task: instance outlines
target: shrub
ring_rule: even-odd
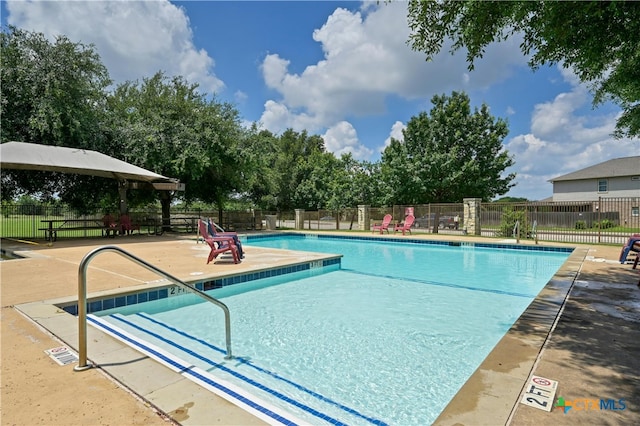
[[[531,235],[531,230],[526,218],[526,212],[522,210],[518,211],[514,211],[511,207],[505,207],[502,213],[500,226],[497,232],[497,236],[502,237],[513,237],[513,233],[516,222],[519,222],[520,226],[520,237],[525,238]]]
[[[614,227],[615,225],[613,222],[607,219],[603,219],[605,220],[601,220],[599,223],[595,223],[595,227],[601,229],[606,229]]]
[[[579,230],[582,229],[586,229],[587,227],[586,222],[583,220],[577,220],[575,224],[575,229]]]

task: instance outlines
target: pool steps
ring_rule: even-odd
[[[210,382],[219,382],[239,388],[235,383],[244,382],[244,389],[248,385],[252,389],[251,394],[245,392],[245,399],[261,401],[256,403],[258,412],[266,408],[269,412],[283,418],[295,418],[291,424],[329,424],[333,425],[354,424],[364,424],[385,425],[384,421],[368,416],[277,374],[267,370],[241,358],[230,361],[223,360],[225,350],[207,342],[208,338],[202,339],[187,334],[143,313],[129,315],[114,314],[103,317],[90,315],[90,323],[171,368],[163,357],[153,356],[145,351],[146,347],[156,348],[163,353],[180,353],[179,359],[174,355],[170,356],[180,360],[181,365],[194,366],[202,370],[207,379],[206,385],[211,386]],[[276,405],[265,402],[263,398],[276,401]],[[213,391],[218,394],[225,390],[214,387]],[[298,415],[310,420],[298,420]],[[202,380],[193,380],[202,386]],[[266,417],[273,421],[272,414]],[[219,395],[233,402],[225,395]],[[188,373],[186,378],[193,379]],[[278,421],[271,424],[283,424]]]
[[[89,314],[88,319],[89,324],[132,347],[165,366],[230,402],[251,413],[271,425],[298,425],[306,423],[292,415],[272,406],[256,397],[248,394],[237,386],[222,379],[215,377],[208,372],[172,354],[148,341],[143,340],[124,328],[117,326],[101,317]]]

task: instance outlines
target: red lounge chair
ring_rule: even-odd
[[[412,215],[408,215],[405,219],[403,223],[394,225],[394,233],[398,231],[402,231],[402,233],[404,236],[406,231],[409,231],[410,235],[411,233],[411,229],[410,229],[413,224],[416,218]]]
[[[120,232],[123,236],[126,232],[127,235],[131,234],[134,230],[138,230],[139,234],[140,232],[140,226],[137,224],[133,224],[131,221],[130,217],[125,214],[120,216]]]
[[[219,227],[210,217],[207,222],[208,235],[212,237],[232,237],[237,248],[240,258],[243,259],[244,255],[243,248],[238,236],[237,232],[224,231],[221,227]],[[220,229],[220,232],[217,232],[216,229]]]
[[[108,213],[102,218],[103,226],[104,226],[103,235],[107,234],[106,235],[106,237],[115,237],[117,230],[117,224],[112,216]]]
[[[392,220],[392,214],[388,214],[383,217],[383,220],[381,224],[374,224],[372,227],[372,232],[374,232],[378,229],[381,235],[385,231],[389,232],[388,228]]]
[[[235,263],[240,263],[240,259],[236,245],[234,243],[233,237],[229,236],[225,237],[220,236],[216,237],[213,237],[208,234],[207,224],[203,220],[198,220],[199,232],[205,242],[209,245],[211,250],[207,260],[207,264],[209,263],[219,255],[226,252],[231,252]]]

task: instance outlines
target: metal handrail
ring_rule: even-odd
[[[87,295],[86,274],[89,262],[101,252],[115,252],[131,260],[149,270],[154,272],[184,289],[193,293],[218,306],[223,310],[225,318],[226,348],[226,354],[225,359],[232,359],[230,321],[230,313],[228,307],[222,302],[210,296],[204,292],[196,288],[191,286],[141,259],[134,255],[116,246],[103,246],[97,248],[86,254],[80,263],[78,274],[78,310],[79,332],[79,364],[73,369],[76,371],[82,371],[92,367],[87,361]]]

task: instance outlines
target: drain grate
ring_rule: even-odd
[[[78,355],[65,345],[60,347],[54,348],[43,351],[60,365],[64,366],[69,364],[78,362]]]

